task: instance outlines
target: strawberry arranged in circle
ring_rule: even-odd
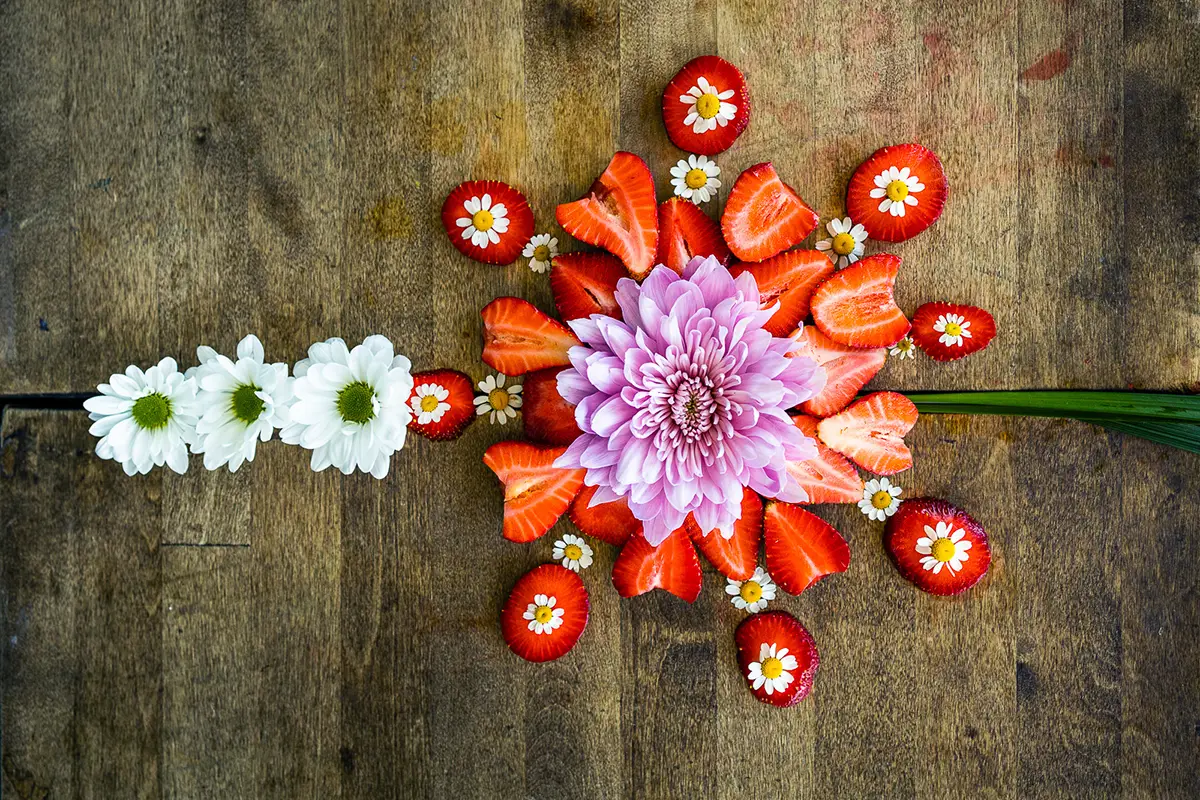
[[[515,654],[530,662],[543,662],[557,659],[571,650],[587,625],[589,610],[588,594],[578,574],[557,564],[545,564],[535,568],[518,580],[501,611],[501,628],[504,639]]]
[[[525,377],[522,388],[524,428],[526,435],[537,441],[557,446],[568,445],[581,434],[575,419],[575,407],[564,400],[557,390],[557,376],[563,369],[551,368],[530,373]]]
[[[659,205],[659,239],[655,264],[663,264],[680,274],[691,259],[698,256],[715,256],[724,266],[730,262],[731,254],[722,237],[718,224],[712,220],[694,203],[679,197],[673,197]]]
[[[819,655],[814,639],[804,626],[788,613],[780,611],[767,611],[752,615],[740,624],[734,634],[740,668],[752,692],[759,701],[779,707],[791,707],[810,694],[819,664]]]
[[[803,414],[793,417],[794,422],[815,444],[818,453],[815,458],[800,462],[789,462],[787,467],[789,472],[808,496],[807,504],[841,503],[856,503],[863,498],[864,482],[852,463],[844,456],[828,448],[819,438],[817,432],[819,420]]]
[[[610,254],[597,252],[581,252],[561,255],[553,257],[550,284],[560,318],[564,321],[600,314],[618,319],[623,315],[615,299],[616,283],[628,274],[621,261]]]
[[[917,421],[918,413],[916,406],[905,396],[895,392],[885,391],[871,394],[857,401],[844,410],[819,422],[817,429],[819,439],[830,448],[848,457],[863,469],[878,475],[892,475],[910,468],[913,462],[912,455],[902,439]]]
[[[503,374],[513,376],[551,367],[569,366],[568,350],[580,342],[573,332],[563,324],[549,317],[527,301],[512,297],[498,297],[482,309],[484,349],[481,356],[485,363]]]
[[[467,257],[488,264],[510,264],[518,258],[533,233],[534,224],[533,213],[526,199],[519,191],[499,181],[465,181],[450,192],[442,207],[442,221],[448,236],[456,248]]]
[[[815,250],[790,250],[757,263],[738,263],[729,269],[734,278],[744,272],[749,272],[755,277],[760,293],[760,301],[763,308],[768,308],[777,302],[781,305],[764,327],[775,336],[784,337],[789,335],[809,313],[811,299],[816,287],[836,271],[833,264],[824,254]]]
[[[744,77],[736,66],[717,56],[708,55],[696,58],[686,64],[669,82],[663,94],[663,120],[669,139],[682,150],[696,154],[713,155],[728,149],[748,125],[750,113],[749,97]]]
[[[591,504],[598,489],[594,487],[584,486],[570,506],[568,513],[572,521],[580,531],[588,535],[619,547],[625,545],[629,539],[640,527],[640,523],[632,514],[625,499],[621,498],[608,502]]]
[[[504,507],[503,536],[511,541],[526,542],[536,539],[546,533],[567,510],[582,486],[585,469],[561,469],[553,466],[553,462],[566,451],[566,447],[544,448],[522,441],[502,441],[489,447],[483,457],[483,461],[497,476],[504,488]]]
[[[648,167],[640,157],[628,152],[617,152],[605,171],[592,185],[587,196],[573,202],[559,205],[556,210],[557,221],[564,229],[578,240],[603,248],[619,258],[633,277],[640,280],[654,267],[658,236],[658,214],[653,177]]]
[[[783,183],[770,162],[751,166],[740,175],[732,188],[722,216],[721,227],[727,246],[738,259],[749,262],[762,261],[778,254],[804,240],[817,226],[819,219],[815,211],[806,204],[792,188]]]
[[[442,441],[457,439],[475,418],[473,382],[466,374],[451,370],[433,370],[412,374],[414,387],[408,402],[413,415],[408,427],[415,432],[434,440]]]
[[[940,217],[947,197],[948,183],[940,160],[930,149],[918,144],[911,143],[880,148],[858,167],[848,184],[846,210],[851,218],[864,226],[872,239],[891,242],[901,242],[921,233]]]
[[[848,544],[836,529],[814,514],[796,505],[770,500],[766,505],[763,521],[767,569],[778,586],[790,594],[798,595],[826,575],[845,571],[849,566],[851,555]]]
[[[742,581],[749,579],[755,572],[763,525],[763,504],[757,493],[745,487],[741,507],[741,516],[734,526],[732,534],[728,539],[718,529],[704,534],[695,522],[693,516],[689,515],[684,527],[694,543],[714,567],[727,578]]]
[[[835,342],[814,326],[805,326],[801,334],[799,355],[812,358],[826,370],[826,384],[820,392],[800,406],[805,413],[820,417],[829,416],[841,410],[854,399],[857,394],[882,368],[887,356],[887,348],[875,348],[871,349],[851,347]]]
[[[902,259],[892,254],[875,254],[867,257],[833,275],[818,287],[811,301],[813,319],[818,329],[835,342],[852,347],[865,348],[889,347],[900,341],[909,331],[911,325],[894,300],[894,285]]]
[[[945,501],[927,498],[905,500],[886,524],[884,538],[885,547],[902,575],[923,591],[936,595],[954,595],[967,590],[981,579],[990,566],[991,556],[987,535],[982,526],[965,511]]]
[[[683,527],[672,533],[656,547],[650,545],[640,529],[624,545],[613,567],[612,581],[621,596],[627,599],[656,589],[662,589],[690,603],[698,597],[702,581],[701,568],[689,535]]]
[[[936,302],[921,305],[913,318],[911,335],[914,342],[931,358],[940,362],[953,361],[986,348],[996,333],[996,324],[991,314],[985,310],[974,306]]]

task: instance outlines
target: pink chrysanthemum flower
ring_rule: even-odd
[[[762,328],[776,308],[761,309],[759,291],[752,274],[744,273],[735,280],[715,258],[693,258],[682,277],[663,265],[655,268],[641,285],[622,278],[615,293],[624,321],[598,315],[568,322],[584,344],[570,349],[571,367],[558,375],[559,394],[576,408],[576,419],[583,432],[555,463],[562,468],[586,468],[585,484],[598,487],[592,505],[625,497],[634,516],[642,521],[648,542],[655,546],[682,525],[690,512],[702,530],[731,536],[740,512],[744,486],[766,497],[796,503],[808,498],[786,469],[787,462],[815,458],[815,445],[791,421],[786,411],[813,396],[825,385],[825,371],[810,358],[789,356],[797,346],[793,339],[775,337]]]

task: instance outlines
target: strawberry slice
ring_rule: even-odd
[[[560,318],[564,321],[588,317],[594,313],[620,319],[621,311],[615,299],[617,281],[628,274],[619,259],[606,253],[592,252],[562,254],[553,258],[549,282]]]
[[[587,196],[574,202],[558,205],[556,212],[557,222],[570,234],[581,241],[603,248],[619,258],[633,277],[640,280],[653,268],[657,244],[657,207],[653,177],[648,167],[640,157],[628,152],[617,152],[604,173],[594,182]]]
[[[489,447],[483,457],[484,463],[493,471],[504,486],[504,510],[503,537],[516,542],[528,542],[540,537],[550,529],[567,509],[581,488],[585,470],[558,469],[553,466],[554,460],[565,452],[566,447],[542,448],[529,443],[517,441],[501,441]]]
[[[628,598],[640,595],[655,589],[662,589],[690,603],[698,597],[701,587],[701,568],[692,543],[684,527],[675,531],[656,547],[650,546],[640,528],[623,547],[614,565],[612,576],[613,583],[622,597]]]
[[[754,491],[746,488],[743,494],[740,519],[735,523],[732,537],[726,538],[717,529],[706,534],[701,532],[693,517],[689,515],[684,527],[695,544],[713,567],[726,577],[735,580],[747,580],[754,574],[757,564],[759,544],[762,536],[763,514],[762,501]]]
[[[658,206],[659,241],[655,264],[665,264],[680,275],[691,258],[698,256],[714,256],[724,265],[728,265],[731,254],[722,237],[718,224],[711,219],[694,203],[679,197],[672,197]]]
[[[913,462],[911,453],[902,438],[914,425],[918,416],[917,408],[906,396],[895,392],[885,391],[871,394],[857,401],[841,412],[820,421],[817,428],[819,439],[832,449],[848,457],[862,468],[878,475],[891,475],[910,468]]]
[[[708,55],[698,57],[687,63],[669,82],[663,94],[663,119],[668,137],[678,148],[694,154],[713,155],[727,150],[748,125],[750,113],[749,97],[744,77],[736,66],[716,56]]]
[[[752,262],[761,261],[778,254],[805,239],[818,225],[818,216],[793,189],[783,183],[770,163],[762,163],[749,168],[739,176],[731,191],[722,216],[721,227],[727,245],[739,260]]]
[[[738,626],[735,636],[739,665],[754,696],[762,702],[779,707],[791,707],[806,697],[811,690],[819,664],[819,655],[813,636],[791,615],[782,611],[766,611],[750,616]]]
[[[985,310],[974,306],[936,302],[924,304],[918,308],[912,322],[912,340],[931,358],[940,362],[957,360],[987,347],[996,334],[996,324],[991,314]]]
[[[552,368],[531,373],[525,377],[522,388],[524,428],[526,435],[533,440],[556,446],[569,445],[581,432],[575,420],[575,406],[567,403],[560,395],[557,388],[557,376],[563,369]]]
[[[818,454],[815,458],[801,462],[788,462],[788,470],[808,496],[807,504],[840,503],[856,503],[863,498],[864,482],[851,462],[842,455],[828,448],[817,436],[818,419],[801,414],[792,418],[794,422],[809,438],[814,440]]]
[[[640,525],[628,507],[627,502],[624,498],[588,507],[598,487],[584,486],[571,505],[568,513],[572,521],[580,531],[588,535],[619,547],[624,546]]]
[[[578,574],[557,564],[544,564],[533,569],[518,580],[501,611],[501,628],[504,639],[515,654],[528,661],[543,662],[557,659],[571,650],[586,627],[589,614],[589,601],[587,592]]]
[[[450,192],[443,205],[442,218],[444,227],[451,241],[460,252],[472,259],[488,264],[510,264],[518,258],[533,233],[534,224],[533,213],[526,199],[519,191],[499,181],[466,181]]]
[[[821,392],[801,405],[802,411],[820,417],[826,417],[838,412],[853,400],[857,393],[878,373],[885,363],[887,352],[886,348],[869,349],[850,347],[835,342],[814,326],[807,326],[802,330],[798,355],[811,357],[826,370],[826,383]]]
[[[474,386],[472,380],[461,372],[450,370],[433,370],[412,374],[414,387],[408,402],[413,415],[408,427],[415,432],[434,440],[444,441],[458,438],[476,417],[474,405]]]
[[[933,152],[919,144],[910,143],[885,147],[877,151],[857,168],[848,185],[846,207],[847,215],[865,227],[870,238],[882,241],[901,242],[922,232],[940,217],[947,197],[948,183],[941,162]]]
[[[820,250],[791,250],[757,263],[738,263],[729,269],[735,277],[743,272],[750,272],[755,278],[759,289],[762,308],[767,308],[778,302],[780,307],[764,327],[775,336],[784,337],[790,334],[809,313],[811,299],[816,287],[836,271],[833,264]]]
[[[512,297],[498,297],[482,309],[484,349],[481,357],[485,363],[505,375],[513,376],[551,367],[569,366],[568,350],[581,342],[565,325],[551,318],[526,301]]]
[[[837,530],[816,515],[796,505],[775,501],[768,501],[764,515],[764,533],[767,570],[778,585],[788,593],[798,595],[825,576],[844,571],[848,568],[851,556],[849,546]]]
[[[888,347],[900,341],[909,331],[911,324],[894,301],[894,285],[901,259],[892,254],[875,254],[867,257],[833,275],[818,287],[812,298],[812,314],[816,327],[836,342],[853,347],[865,348]]]
[[[981,525],[966,512],[945,501],[928,498],[905,500],[886,524],[884,536],[885,547],[901,574],[923,591],[936,595],[952,595],[961,593],[977,583],[989,569],[991,558],[988,537]]]

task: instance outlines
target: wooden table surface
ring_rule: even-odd
[[[953,188],[944,216],[930,231],[893,249],[905,258],[898,293],[906,310],[934,298],[976,303],[994,311],[1001,332],[988,351],[952,365],[893,360],[873,383],[887,388],[1175,388],[1200,385],[1200,13],[1192,1],[998,0],[974,3],[939,0],[500,0],[433,4],[417,0],[0,0],[0,394],[7,396],[0,461],[3,788],[12,798],[603,797],[1195,797],[1200,795],[1200,458],[1074,422],[924,417],[910,436],[917,467],[899,479],[909,497],[928,493],[967,506],[991,533],[995,558],[987,579],[962,599],[933,599],[906,583],[885,559],[878,526],[850,507],[820,509],[852,542],[851,569],[779,604],[813,630],[823,661],[811,699],[786,712],[753,701],[736,669],[731,633],[740,618],[712,570],[694,606],[661,593],[621,602],[607,579],[615,553],[605,544],[585,577],[594,609],[587,632],[569,657],[537,667],[511,656],[499,634],[497,611],[516,577],[549,557],[552,536],[524,547],[500,539],[500,488],[479,459],[487,445],[520,432],[479,423],[453,445],[411,439],[385,480],[309,471],[307,454],[274,443],[241,472],[130,477],[96,457],[78,397],[114,371],[168,354],[189,365],[202,342],[229,353],[244,333],[257,332],[273,360],[296,361],[313,340],[385,333],[420,367],[449,366],[481,379],[479,307],[508,293],[550,306],[545,276],[468,262],[449,245],[436,214],[448,189],[465,178],[498,178],[523,188],[547,230],[557,203],[578,197],[618,148],[645,156],[665,197],[674,160],[657,106],[664,83],[690,57],[715,51],[744,69],[754,105],[751,127],[719,161],[726,177],[766,159],[826,217],[839,212],[852,168],[880,145],[918,139],[942,155]]]

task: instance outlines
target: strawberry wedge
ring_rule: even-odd
[[[629,509],[627,502],[624,498],[605,503],[590,504],[598,488],[584,486],[571,505],[568,513],[572,521],[580,531],[588,535],[619,547],[625,545],[629,539],[641,525]]]
[[[819,420],[802,414],[794,417],[793,421],[816,445],[817,457],[806,461],[788,463],[788,471],[808,496],[807,504],[843,503],[856,503],[863,498],[864,482],[852,463],[844,456],[828,448],[819,438],[817,432]]]
[[[501,297],[494,300],[482,309],[484,349],[481,357],[485,363],[505,375],[514,376],[551,367],[569,366],[568,350],[580,342],[573,332],[563,324],[551,318],[526,301],[512,297]]]
[[[690,514],[685,527],[693,541],[713,567],[726,577],[735,580],[747,580],[754,574],[757,564],[759,545],[762,537],[763,513],[762,501],[755,492],[744,488],[740,519],[735,523],[732,536],[726,538],[717,529],[704,535]]]
[[[529,542],[546,533],[566,511],[582,486],[585,470],[560,469],[553,466],[554,460],[565,452],[566,448],[543,448],[521,441],[504,441],[492,445],[484,454],[483,461],[496,475],[504,487],[504,510],[503,537],[516,542]]]
[[[567,403],[557,391],[557,376],[563,369],[553,368],[529,373],[524,379],[522,392],[524,400],[522,410],[525,434],[533,440],[556,446],[568,445],[581,434],[575,419],[575,407]]]
[[[853,400],[857,394],[883,367],[887,352],[886,348],[866,349],[846,346],[835,342],[814,326],[806,326],[801,333],[800,341],[802,348],[797,355],[811,357],[826,370],[826,382],[824,388],[815,396],[802,404],[801,408],[805,413],[820,417],[829,416],[841,410]]]
[[[816,228],[819,220],[817,215],[792,188],[782,182],[771,163],[763,163],[751,167],[740,175],[732,188],[722,216],[721,227],[726,243],[735,256],[742,261],[757,262],[774,256],[802,241]]]
[[[848,457],[865,470],[878,475],[890,475],[909,469],[913,462],[911,453],[902,439],[916,422],[918,415],[917,407],[903,394],[885,391],[868,395],[837,414],[820,421],[817,428],[819,439],[830,448]]]
[[[683,527],[670,534],[657,548],[649,544],[640,529],[631,537],[622,549],[613,568],[612,580],[621,597],[630,598],[657,589],[662,589],[690,603],[695,601],[700,592],[702,579],[700,564],[690,538]]]
[[[574,202],[559,205],[556,210],[557,221],[564,229],[578,240],[603,248],[620,259],[634,278],[641,279],[653,268],[658,236],[657,223],[658,217],[653,176],[643,160],[632,153],[617,152],[604,172],[594,183],[587,196]]]
[[[834,528],[814,514],[796,505],[769,500],[764,515],[764,534],[767,569],[779,587],[791,594],[797,596],[826,575],[846,571],[850,562],[850,549],[844,538]]]
[[[816,327],[833,340],[847,346],[863,348],[889,347],[900,341],[909,331],[910,323],[894,301],[894,286],[901,261],[899,257],[889,254],[876,254],[865,258],[832,276],[818,287],[812,298],[811,309]]]
[[[620,259],[605,253],[580,252],[553,257],[550,283],[559,317],[564,321],[588,317],[594,313],[620,319],[621,311],[615,299],[617,281],[628,274]]]
[[[694,257],[715,256],[724,266],[730,262],[731,254],[723,239],[718,224],[712,220],[695,204],[680,197],[673,197],[659,205],[659,235],[658,250],[655,260],[656,264],[663,264],[682,275],[685,266]]]
[[[784,337],[791,333],[809,313],[811,298],[817,287],[835,271],[834,265],[822,252],[814,250],[791,250],[757,263],[737,263],[729,269],[734,278],[744,272],[750,272],[755,278],[759,289],[762,308],[767,308],[778,302],[780,307],[764,327],[775,336]]]

